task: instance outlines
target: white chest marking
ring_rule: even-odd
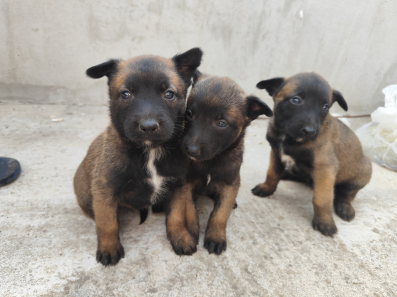
[[[285,166],[285,170],[290,170],[295,166],[295,162],[293,158],[290,156],[285,154],[283,148],[281,148],[280,151],[281,160],[284,164]]]
[[[164,185],[165,179],[164,177],[159,175],[157,172],[154,162],[159,159],[161,158],[163,152],[162,148],[157,148],[153,149],[149,149],[148,154],[148,160],[146,166],[147,171],[150,176],[149,181],[152,185],[154,189],[153,188],[154,191],[150,199],[152,204],[155,203],[158,198],[164,191],[165,190]]]

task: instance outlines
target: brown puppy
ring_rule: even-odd
[[[194,80],[194,86],[188,98],[186,116],[187,120],[186,129],[182,142],[182,149],[191,159],[187,178],[186,193],[186,203],[185,210],[187,227],[198,240],[199,233],[198,224],[198,217],[193,197],[202,194],[210,196],[214,201],[214,208],[209,219],[205,234],[204,246],[211,253],[221,254],[226,248],[226,225],[235,203],[240,184],[240,169],[243,159],[245,128],[260,115],[272,116],[272,110],[256,96],[247,96],[240,86],[230,79],[231,78],[202,75],[197,71]]]
[[[252,191],[257,196],[266,197],[274,193],[281,178],[305,182],[314,187],[314,196],[313,201],[314,211],[313,228],[320,231],[323,235],[331,236],[337,232],[332,213],[332,207],[334,206],[336,214],[344,220],[350,221],[355,217],[355,212],[351,204],[358,191],[369,182],[372,170],[372,165],[369,159],[363,155],[361,144],[355,134],[341,122],[329,114],[329,109],[335,101],[346,111],[347,105],[341,93],[332,89],[322,77],[314,73],[300,73],[287,79],[277,78],[262,81],[257,84],[258,89],[266,89],[273,98],[274,102],[274,117],[270,120],[267,132],[267,138],[272,148],[267,176],[265,182],[256,186]]]
[[[112,60],[88,69],[86,74],[93,78],[108,77],[111,122],[107,129],[94,140],[89,149],[87,155],[79,167],[74,178],[74,187],[78,202],[85,214],[95,220],[98,239],[97,261],[105,265],[115,265],[124,254],[124,249],[120,242],[117,209],[122,206],[140,210],[144,220],[149,205],[162,200],[168,200],[167,221],[167,234],[175,251],[180,254],[192,254],[196,249],[196,240],[181,222],[185,216],[178,211],[183,203],[181,189],[186,177],[188,166],[188,159],[182,152],[180,142],[183,130],[187,89],[190,84],[194,72],[200,64],[202,53],[201,49],[195,48],[171,59],[154,56],[139,56],[126,61]]]

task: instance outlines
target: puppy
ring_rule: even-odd
[[[205,233],[204,247],[211,253],[221,254],[226,248],[226,224],[235,203],[240,184],[240,169],[243,159],[245,128],[260,115],[272,116],[272,110],[256,96],[247,96],[240,86],[228,77],[220,77],[204,75],[197,71],[194,78],[194,85],[188,98],[186,116],[186,131],[182,141],[182,149],[191,159],[187,178],[186,191],[186,203],[185,210],[187,227],[198,241],[199,231],[198,217],[195,205],[195,197],[200,194],[206,194],[214,200],[214,208],[210,216]]]
[[[115,265],[125,253],[119,237],[119,226],[116,209],[121,206],[141,210],[141,216],[147,215],[147,207],[157,201],[170,199],[167,220],[167,233],[173,247],[191,255],[196,249],[195,240],[184,226],[178,222],[182,219],[176,211],[183,200],[179,200],[178,191],[184,183],[188,167],[188,158],[182,153],[180,143],[183,130],[187,90],[194,72],[200,64],[203,52],[198,47],[169,59],[157,56],[140,56],[127,60],[112,60],[87,69],[87,76],[97,79],[107,75],[109,89],[111,122],[104,132],[93,141],[85,158],[78,168],[74,178],[74,189],[79,204],[85,214],[95,220],[98,243],[96,260],[104,265]]]
[[[372,171],[372,165],[369,159],[364,156],[360,142],[354,133],[346,126],[328,112],[335,101],[347,112],[348,107],[341,93],[332,89],[322,77],[315,73],[300,73],[287,79],[277,78],[262,81],[257,84],[258,89],[266,89],[274,101],[274,117],[270,120],[267,132],[267,138],[272,148],[267,176],[265,182],[256,186],[252,191],[257,196],[266,197],[274,193],[280,180],[284,178],[305,182],[313,186],[314,190],[313,204],[314,208],[313,228],[328,236],[333,236],[337,231],[332,214],[333,205],[337,215],[347,221],[351,221],[355,217],[355,212],[351,204],[357,193],[361,189],[369,182]]]

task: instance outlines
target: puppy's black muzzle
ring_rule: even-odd
[[[302,130],[303,134],[307,136],[308,137],[312,137],[317,133],[317,129],[316,129],[313,127],[309,126],[305,126]]]
[[[139,125],[140,130],[145,133],[151,133],[157,131],[159,128],[159,123],[155,120],[151,118],[147,118],[149,119],[145,119],[140,122]]]
[[[186,149],[187,154],[193,157],[196,157],[200,155],[200,148],[194,144],[188,144],[185,149]]]

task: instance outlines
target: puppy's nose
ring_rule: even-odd
[[[303,128],[302,131],[305,135],[312,136],[316,133],[316,129],[312,127],[308,126],[307,126]]]
[[[144,132],[152,132],[156,131],[159,127],[159,126],[158,122],[153,119],[149,118],[150,119],[145,119],[141,121],[139,125],[141,131],[142,130]]]
[[[193,144],[188,144],[190,145],[186,145],[186,150],[190,155],[195,156],[199,155],[200,151],[199,147]]]

